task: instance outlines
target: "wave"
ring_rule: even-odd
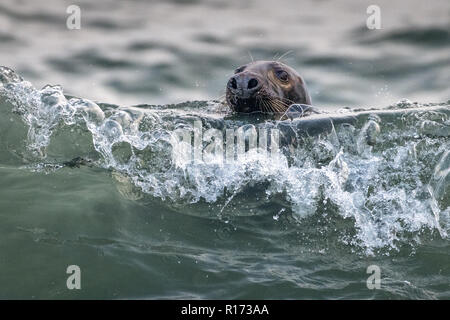
[[[98,103],[85,99],[65,96],[62,87],[48,85],[39,90],[8,68],[0,67],[0,164],[18,166],[50,173],[65,167],[85,165],[108,170],[119,191],[125,198],[151,205],[157,202],[173,210],[202,217],[228,219],[238,216],[271,214],[276,221],[282,214],[300,225],[311,219],[328,221],[330,230],[339,230],[337,241],[371,254],[381,250],[394,250],[403,244],[420,242],[421,236],[427,232],[447,239],[450,226],[450,103],[414,103],[404,100],[382,109],[342,109],[337,112],[283,120],[262,115],[244,116],[231,114],[217,101],[190,102],[167,106],[120,106]],[[247,145],[240,156],[233,156],[226,161],[220,148],[207,160],[195,161],[176,152],[190,149],[191,143],[179,149],[173,134],[181,129],[195,137],[200,128],[196,124],[200,124],[203,136],[200,152],[215,145],[204,134],[209,128],[226,136],[227,130],[243,132]],[[279,132],[279,142],[277,152],[268,152],[262,147],[251,148],[248,132]],[[269,135],[268,142],[275,142],[274,137]]]
[[[412,45],[417,45],[427,47],[432,46],[441,47],[445,47],[449,45],[448,40],[450,36],[450,32],[444,27],[441,28],[436,26],[437,27],[399,29],[389,32],[384,35],[376,37],[363,39],[359,40],[359,43],[374,45],[378,45],[391,42],[398,43],[404,43]],[[360,35],[362,34],[367,35],[367,28],[361,28],[354,31],[355,35]]]

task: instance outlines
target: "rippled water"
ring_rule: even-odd
[[[407,6],[381,1],[384,29],[375,31],[364,29],[366,4],[319,2],[285,2],[276,6],[264,1],[243,3],[226,1],[126,2],[106,1],[101,4],[80,3],[84,18],[81,31],[65,30],[65,3],[44,6],[37,2],[2,2],[0,8],[2,28],[1,63],[14,69],[0,68],[0,274],[0,298],[226,298],[279,299],[326,298],[450,298],[450,196],[449,7],[446,1]],[[280,121],[275,117],[234,115],[217,101],[231,69],[249,60],[248,50],[255,59],[266,59],[294,50],[284,59],[306,77],[314,103],[322,114]],[[200,121],[204,129],[280,130],[280,148],[276,155],[254,151],[225,163],[183,162],[173,156],[173,131],[182,128],[195,135],[195,121]],[[73,291],[66,289],[66,267],[75,264],[82,269],[82,290]],[[369,290],[366,285],[369,265],[379,265],[381,272],[381,289]]]

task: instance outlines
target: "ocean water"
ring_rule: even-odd
[[[182,299],[450,299],[450,5],[448,1],[376,1],[381,8],[382,30],[368,30],[366,24],[367,1],[247,1],[100,1],[2,1],[0,5],[0,66],[0,113],[0,298],[53,299]],[[226,81],[234,68],[253,59],[280,59],[297,69],[306,80],[315,106],[323,113],[302,118],[234,115],[220,103]],[[274,154],[254,149],[225,163],[219,153],[207,161],[189,161],[174,142],[174,133],[181,128],[193,136],[199,133],[195,123],[201,123],[203,137],[207,129],[252,131],[279,132],[279,149]],[[73,3],[81,8],[81,30],[68,30],[66,8]],[[81,269],[81,290],[68,290],[66,269],[73,264]],[[367,283],[374,265],[380,272],[380,288],[370,289]]]

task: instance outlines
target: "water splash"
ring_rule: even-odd
[[[247,215],[291,213],[300,225],[305,218],[335,213],[342,219],[352,222],[356,235],[350,239],[341,238],[349,245],[362,248],[369,254],[384,248],[394,249],[400,244],[418,241],[416,236],[425,230],[438,231],[441,237],[447,237],[450,222],[449,159],[450,112],[448,103],[422,105],[404,100],[385,109],[349,111],[334,115],[325,114],[285,121],[253,119],[253,126],[280,129],[282,141],[281,151],[275,157],[252,149],[243,157],[224,164],[195,162],[180,166],[172,157],[173,132],[180,127],[194,131],[193,120],[200,120],[205,128],[225,129],[248,125],[247,119],[224,113],[219,104],[211,102],[173,106],[122,107],[98,104],[85,99],[65,97],[61,86],[46,86],[39,91],[8,69],[2,68],[0,72],[2,83],[0,93],[8,102],[1,102],[2,119],[17,116],[27,125],[26,150],[21,151],[29,162],[36,164],[69,161],[71,156],[91,158],[96,166],[111,169],[119,190],[124,197],[136,201],[163,201],[164,205],[186,213],[212,217]],[[3,149],[8,150],[7,142],[2,138]]]

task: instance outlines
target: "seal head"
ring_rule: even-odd
[[[233,76],[228,80],[226,91],[226,99],[227,103],[232,110],[236,112],[247,113],[257,112],[270,113],[283,113],[293,104],[302,104],[311,105],[311,99],[303,79],[294,69],[278,61],[254,61],[236,69]]]

